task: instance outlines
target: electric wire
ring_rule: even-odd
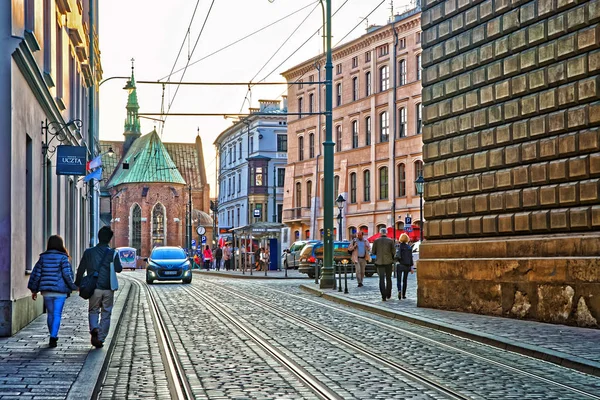
[[[183,40],[174,63],[173,64],[171,71],[167,77],[166,76],[167,80],[170,80],[170,78],[173,74],[178,60],[185,45],[186,40],[189,36],[191,27],[197,11],[198,5],[199,7],[200,0],[198,0],[194,9],[190,22],[186,31],[186,33]]]

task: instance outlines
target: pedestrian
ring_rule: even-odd
[[[222,249],[219,247],[217,247],[214,252],[215,264],[215,269],[218,271],[220,271],[221,260],[223,257],[223,249]]]
[[[232,256],[231,243],[227,242],[223,250],[223,256],[225,269],[228,271],[231,269],[231,254]]]
[[[203,253],[204,265],[204,266],[208,272],[210,269],[210,265],[212,261],[213,255],[209,245],[206,245],[206,246]]]
[[[118,281],[116,273],[122,272],[122,266],[117,252],[109,247],[109,243],[114,234],[110,227],[104,226],[98,232],[98,239],[99,243],[95,246],[85,250],[78,267],[75,283],[78,287],[84,275],[91,275],[97,272],[98,276],[95,290],[89,299],[88,312],[89,327],[91,336],[91,344],[97,348],[101,348],[109,332],[111,317],[114,301],[114,293],[118,288]]]
[[[263,250],[260,257],[261,261],[261,266],[262,271],[266,271],[270,262],[270,256],[269,247],[261,249]]]
[[[365,239],[362,231],[358,231],[357,236],[352,241],[349,246],[348,249],[351,253],[353,263],[354,261],[358,287],[363,287],[363,282],[365,274],[366,263],[370,261],[370,255],[369,253],[371,249],[370,243]]]
[[[387,237],[387,229],[383,227],[380,231],[380,236],[373,244],[371,253],[376,256],[375,263],[379,277],[379,286],[383,302],[391,298],[392,288],[392,266],[395,254],[394,241]]]
[[[200,269],[201,267],[201,260],[199,255],[197,254],[195,254],[193,258],[194,264],[194,268],[196,268]]]
[[[73,273],[71,265],[69,261],[69,254],[64,245],[63,239],[58,235],[53,235],[48,239],[46,252],[41,253],[38,261],[33,269],[28,283],[28,287],[31,291],[33,300],[36,301],[38,292],[42,293],[44,305],[47,311],[47,323],[50,336],[49,341],[49,347],[57,347],[58,336],[64,304],[71,291],[77,290],[77,286],[73,283]]]
[[[406,233],[402,233],[400,237],[400,244],[397,246],[395,259],[398,263],[396,267],[396,273],[398,293],[398,299],[406,299],[407,281],[409,272],[413,274],[412,268],[413,264],[412,249],[408,244],[409,238]]]
[[[261,256],[264,248],[260,247],[255,251],[254,256],[256,271],[260,271],[262,266],[262,263]]]

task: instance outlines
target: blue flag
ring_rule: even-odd
[[[98,168],[84,177],[84,182],[87,182],[91,180],[92,179],[101,180],[102,174],[102,168]]]

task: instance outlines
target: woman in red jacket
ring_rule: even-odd
[[[208,272],[209,269],[210,271],[210,267],[212,260],[212,252],[209,246],[207,244],[204,251],[203,252],[204,266]]]

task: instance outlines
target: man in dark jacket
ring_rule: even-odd
[[[118,288],[118,282],[116,274],[122,271],[122,266],[117,251],[111,249],[108,245],[114,234],[110,227],[106,226],[99,230],[98,235],[99,243],[94,247],[85,250],[78,268],[75,283],[78,287],[84,275],[90,275],[97,271],[98,277],[96,288],[93,295],[89,300],[88,316],[92,345],[98,348],[102,347],[110,328],[110,322],[112,310],[114,302],[114,293]],[[114,268],[110,268],[113,262]]]
[[[375,263],[378,271],[380,292],[383,300],[384,301],[391,298],[392,288],[392,265],[394,261],[395,251],[394,241],[387,237],[387,229],[383,227],[380,231],[380,237],[376,239],[372,246],[371,253],[376,256]]]
[[[223,256],[223,252],[221,248],[219,247],[218,246],[214,252],[215,260],[215,267],[218,272],[220,270],[221,260]]]

